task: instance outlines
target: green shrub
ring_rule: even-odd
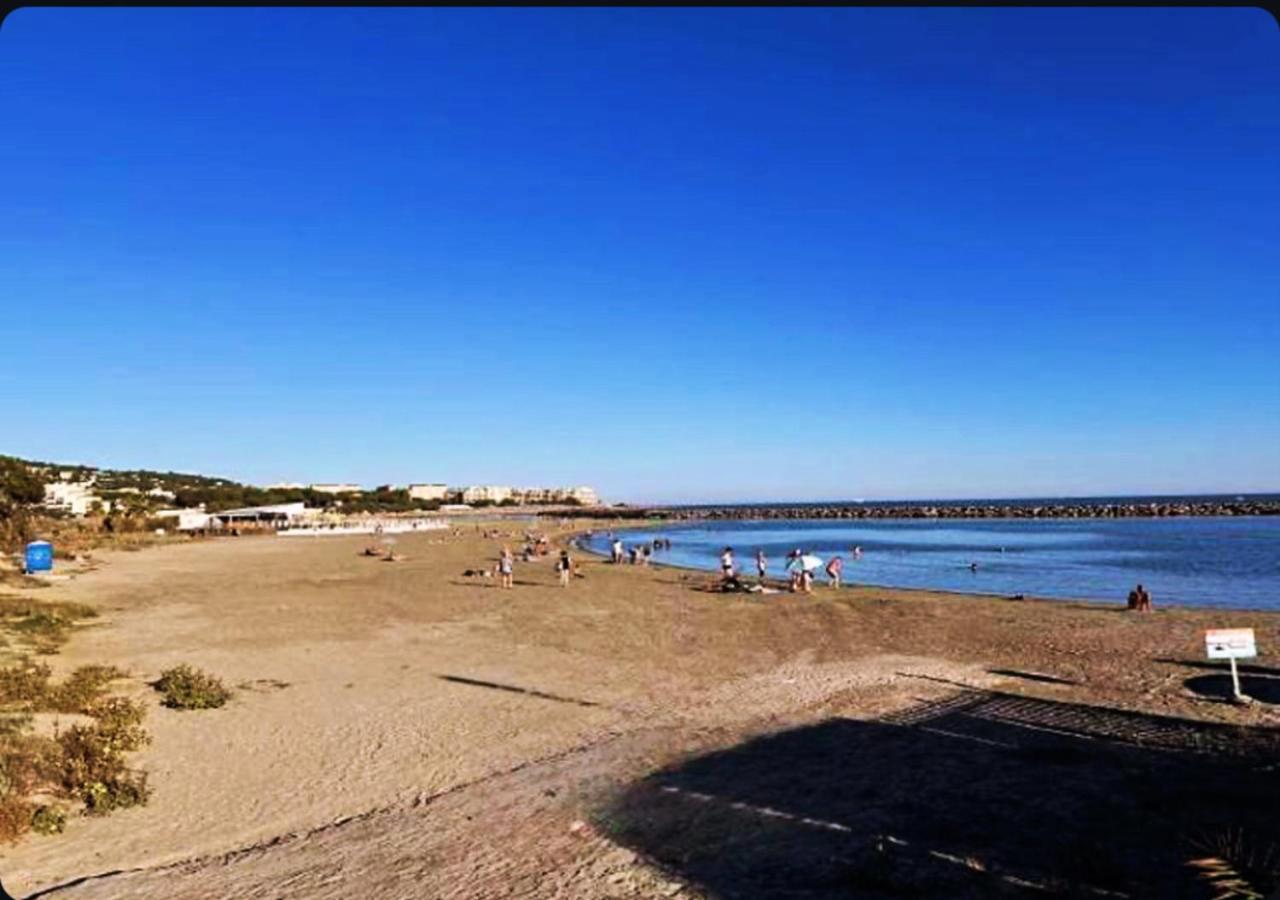
[[[58,806],[45,805],[37,808],[31,818],[31,830],[38,834],[45,835],[51,835],[60,833],[64,831],[67,817],[64,809]]]
[[[164,695],[163,705],[175,709],[202,709],[222,707],[233,694],[218,677],[184,664],[162,672],[160,679],[153,686]]]
[[[117,810],[146,804],[151,797],[151,790],[147,784],[146,772],[125,772],[105,781],[94,782],[85,786],[81,797],[85,805],[85,812],[89,815],[106,815]]]

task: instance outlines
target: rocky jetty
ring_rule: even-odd
[[[1252,516],[1280,514],[1280,501],[1202,502],[1118,503],[1114,504],[1070,503],[1035,505],[1007,504],[923,505],[879,505],[875,504],[681,508],[659,510],[665,517],[681,519],[911,519],[927,518],[950,519],[1006,518],[1148,518],[1202,516]]]

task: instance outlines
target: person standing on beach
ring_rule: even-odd
[[[567,550],[562,550],[556,565],[560,586],[567,588],[569,585],[570,578],[572,571],[572,561]]]
[[[501,555],[499,563],[499,570],[501,577],[501,586],[505,589],[511,589],[513,586],[513,556],[509,547],[504,546]]]
[[[763,549],[758,549],[756,555],[755,559],[757,567],[759,580],[762,584],[765,579],[767,571],[767,561]]]
[[[732,547],[725,547],[721,555],[720,560],[721,571],[723,578],[729,579],[734,576],[735,565]]]
[[[828,576],[830,586],[836,589],[840,587],[843,562],[840,556],[835,556],[828,562],[825,570]]]
[[[611,547],[612,553],[612,562],[615,564],[621,564],[623,559],[623,544],[621,540],[615,536],[613,539]]]

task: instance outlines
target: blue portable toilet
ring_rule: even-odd
[[[32,541],[25,547],[25,572],[30,573],[41,571],[50,571],[53,566],[53,545],[47,541]]]

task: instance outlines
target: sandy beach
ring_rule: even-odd
[[[132,761],[151,773],[151,803],[103,818],[72,817],[64,834],[0,849],[0,880],[15,898],[416,897],[888,896],[911,854],[930,854],[931,866],[911,865],[916,896],[988,896],[1068,883],[1106,886],[1124,896],[1192,896],[1181,822],[1167,816],[1089,872],[1042,847],[1054,833],[1110,847],[1113,823],[1156,813],[1146,783],[1236,787],[1235,822],[1258,823],[1277,800],[1274,776],[1252,775],[1280,747],[1277,705],[1239,707],[1220,700],[1224,670],[1202,661],[1205,627],[1254,627],[1262,655],[1244,670],[1249,691],[1280,704],[1280,614],[1166,609],[1144,616],[1097,604],[1011,600],[855,587],[806,596],[713,594],[704,574],[660,567],[616,566],[579,554],[584,576],[561,590],[550,557],[516,567],[513,591],[462,571],[490,565],[501,544],[467,529],[399,536],[394,564],[359,555],[368,538],[226,538],[101,555],[98,569],[40,591],[41,597],[90,603],[102,613],[49,662],[59,673],[89,663],[115,664],[131,673],[116,689],[146,700],[153,743]],[[180,662],[207,669],[237,689],[228,707],[202,712],[166,710],[147,683]],[[920,828],[921,812],[880,803],[873,788],[892,783],[894,797],[931,796],[933,830]],[[1027,788],[1054,783],[1074,785],[1071,803]],[[976,825],[965,831],[940,823],[949,809]],[[1157,893],[1133,886],[1142,871]],[[895,876],[882,860],[899,854]]]

